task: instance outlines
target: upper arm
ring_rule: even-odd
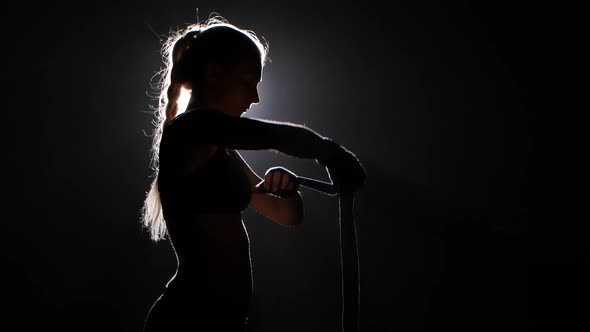
[[[196,171],[210,159],[214,155],[217,150],[217,146],[211,144],[192,142],[188,142],[183,139],[183,135],[177,131],[167,131],[162,138],[159,154],[159,165],[160,173],[164,173],[171,178],[182,177]]]
[[[256,119],[244,117],[233,117],[217,111],[207,110],[200,110],[182,114],[170,123],[168,127],[176,132],[178,136],[182,136],[181,140],[190,143],[206,143],[216,145],[220,145],[230,149],[253,150],[277,150],[280,145],[281,128],[285,125],[275,121]]]

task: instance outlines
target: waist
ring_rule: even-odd
[[[225,302],[232,302],[249,301],[253,291],[253,280],[249,261],[245,264],[241,264],[228,268],[222,268],[203,265],[199,269],[184,267],[179,267],[175,275],[166,285],[166,292],[172,296],[189,297],[194,297],[202,299],[209,298],[225,299]]]
[[[250,251],[248,234],[240,214],[230,213],[206,213],[204,214],[195,214],[189,217],[167,219],[166,221],[171,241],[178,260],[178,276],[191,279],[207,277],[217,278],[221,275],[228,274],[238,274],[242,276],[246,273],[250,273]]]

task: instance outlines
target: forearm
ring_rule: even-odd
[[[280,197],[272,194],[258,193],[253,193],[250,206],[266,217],[279,224],[287,226],[290,225],[297,225],[302,223],[304,216],[304,210],[303,201],[300,193],[298,191],[297,193],[288,198]]]
[[[336,151],[334,142],[327,138],[304,126],[293,124],[278,124],[274,129],[274,135],[277,139],[275,149],[283,153],[300,158],[327,159]]]
[[[292,196],[288,198],[279,198],[279,205],[283,205],[278,209],[284,211],[286,217],[283,217],[284,225],[298,225],[303,222],[304,214],[304,209],[302,195],[298,192]]]

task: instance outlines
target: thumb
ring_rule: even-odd
[[[264,185],[265,180],[261,180],[253,189],[252,187],[252,192],[255,193],[266,193],[266,191]]]

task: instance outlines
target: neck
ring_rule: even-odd
[[[231,115],[229,112],[225,111],[223,107],[221,107],[220,103],[214,101],[209,98],[210,99],[205,100],[196,96],[192,95],[187,105],[187,111],[192,111],[202,109],[206,109],[218,111],[226,114]]]

